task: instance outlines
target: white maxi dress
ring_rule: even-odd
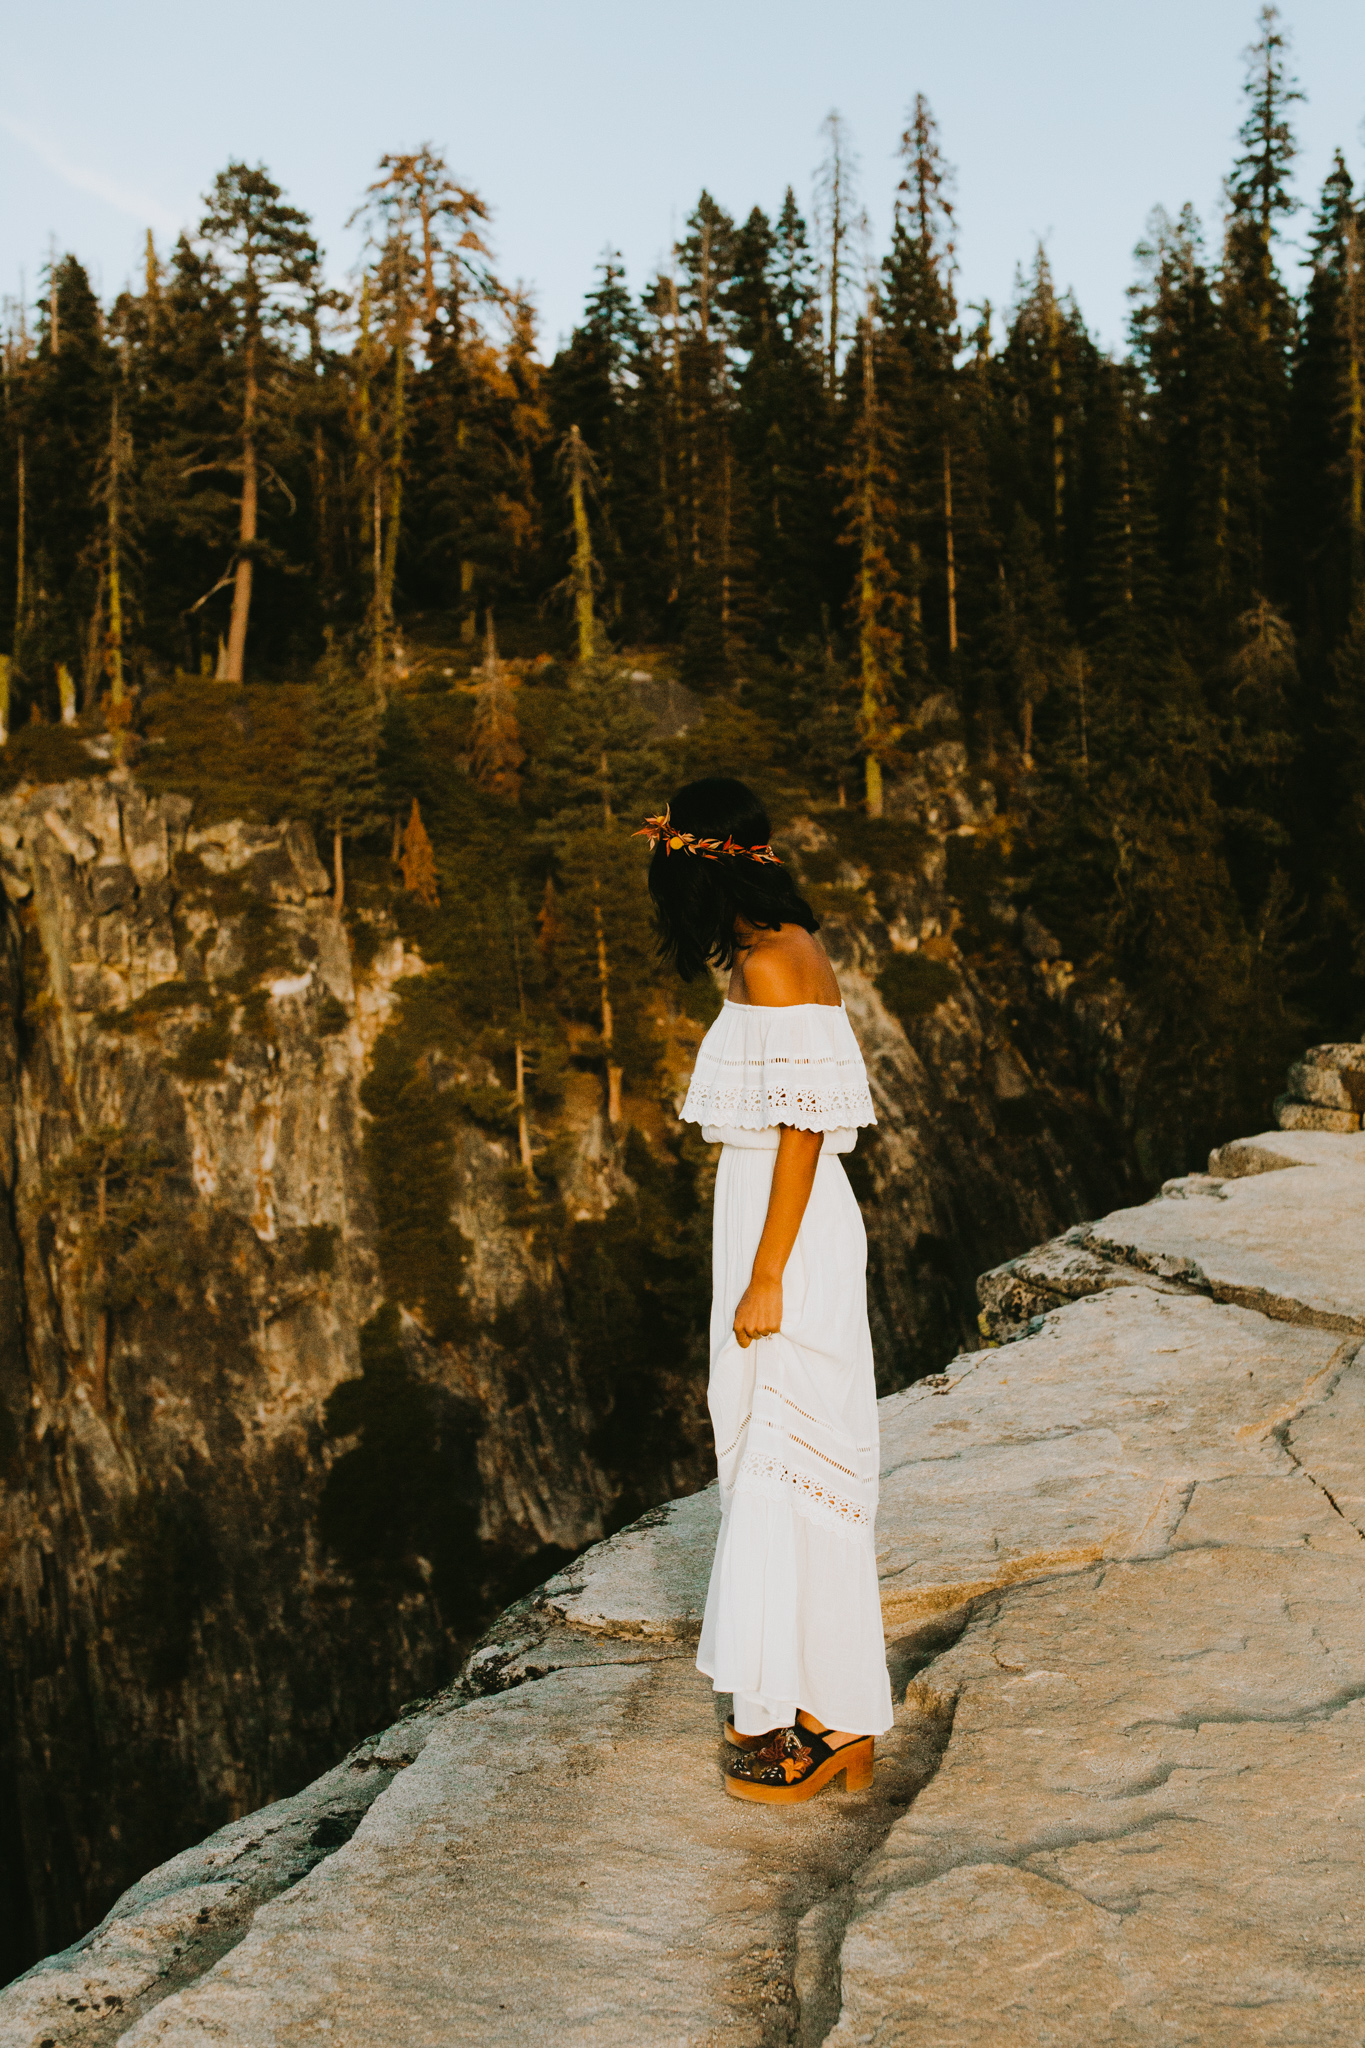
[[[841,1732],[878,1735],[893,1723],[873,1541],[880,1464],[874,1370],[866,1303],[866,1244],[862,1218],[838,1154],[853,1150],[858,1127],[876,1123],[864,1063],[843,1005],[770,1007],[726,1002],[700,1047],[682,1118],[702,1125],[705,1140],[723,1144],[715,1187],[709,1401],[718,1458],[722,1514],[697,1663],[716,1691],[733,1693],[735,1729],[749,1735],[792,1723],[799,1707]],[[764,1225],[782,1125],[825,1133],[811,1196],[782,1280],[783,1315],[779,1334],[741,1348],[731,1328]]]

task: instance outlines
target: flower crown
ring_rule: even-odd
[[[670,819],[670,807],[666,805],[663,814],[646,818],[644,826],[633,835],[647,838],[652,853],[662,844],[667,854],[678,851],[714,860],[722,856],[743,857],[761,864],[782,864],[769,843],[753,847],[742,845],[729,836],[724,839],[702,838],[674,827]]]

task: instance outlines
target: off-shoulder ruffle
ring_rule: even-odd
[[[701,1044],[681,1116],[684,1121],[751,1130],[783,1125],[811,1131],[845,1130],[876,1123],[863,1059],[844,1006],[807,1004],[780,1008],[727,1002]]]

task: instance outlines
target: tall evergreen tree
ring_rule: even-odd
[[[1298,576],[1294,593],[1314,651],[1335,641],[1345,629],[1356,593],[1365,587],[1365,246],[1349,171],[1339,150],[1323,189],[1311,239],[1311,262],[1294,365],[1290,471]]]
[[[268,373],[280,370],[289,356],[292,333],[302,325],[317,284],[320,255],[306,216],[284,202],[283,194],[264,169],[233,161],[215,180],[199,233],[212,255],[220,302],[231,321],[229,344],[234,374],[234,435],[241,481],[225,680],[240,683],[243,679],[255,564],[260,552],[260,500],[262,484],[273,477],[262,443],[287,426],[275,408],[279,380]]]
[[[1214,544],[1220,572],[1215,586],[1223,630],[1260,595],[1274,590],[1280,579],[1277,484],[1283,462],[1288,423],[1290,353],[1295,339],[1296,309],[1275,263],[1277,225],[1298,207],[1288,181],[1297,148],[1290,119],[1290,108],[1303,97],[1288,70],[1288,49],[1276,6],[1264,5],[1259,16],[1260,34],[1246,52],[1246,114],[1240,133],[1242,148],[1227,185],[1228,214],[1219,289],[1222,332],[1218,523]]]
[[[922,94],[916,97],[901,142],[902,177],[897,191],[891,248],[883,264],[888,346],[886,376],[888,408],[896,420],[905,562],[899,566],[908,598],[905,665],[922,692],[926,673],[926,630],[949,664],[958,652],[960,530],[968,462],[958,405],[955,361],[961,345],[954,290],[954,219],[951,195],[953,175],[944,158],[931,108]]]
[[[896,571],[901,552],[896,484],[899,452],[889,411],[879,388],[883,340],[875,294],[869,280],[865,312],[850,368],[857,378],[857,409],[844,468],[844,540],[855,552],[855,582],[848,609],[855,636],[860,690],[859,733],[864,759],[864,798],[868,816],[882,816],[885,775],[901,734],[902,626],[906,600]]]
[[[370,676],[332,639],[320,669],[313,721],[302,766],[302,791],[316,821],[332,840],[335,912],[340,918],[345,892],[343,841],[375,832],[384,822],[379,766],[380,712]]]

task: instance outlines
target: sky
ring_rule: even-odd
[[[733,214],[778,206],[788,183],[808,208],[824,116],[836,107],[851,131],[875,242],[884,245],[896,185],[895,146],[915,92],[927,94],[956,169],[962,299],[1005,306],[1040,240],[1102,345],[1122,347],[1134,247],[1155,204],[1173,213],[1191,199],[1217,236],[1222,187],[1241,114],[1242,51],[1255,32],[1256,0],[702,0],[677,8],[631,0],[525,0],[477,7],[454,0],[238,0],[226,11],[170,0],[59,0],[45,7],[6,8],[0,95],[0,295],[34,297],[50,247],[78,254],[107,298],[140,271],[147,227],[163,248],[200,215],[203,190],[229,157],[261,162],[314,221],[338,282],[356,259],[357,237],[345,224],[381,153],[431,141],[491,206],[500,272],[532,288],[546,354],[574,323],[604,247],[619,249],[636,290],[665,257],[703,185]],[[1298,109],[1298,187],[1312,206],[1336,146],[1344,149],[1358,185],[1365,173],[1365,4],[1360,0],[1288,0],[1282,11],[1307,103]],[[1287,231],[1302,241],[1307,211]]]

